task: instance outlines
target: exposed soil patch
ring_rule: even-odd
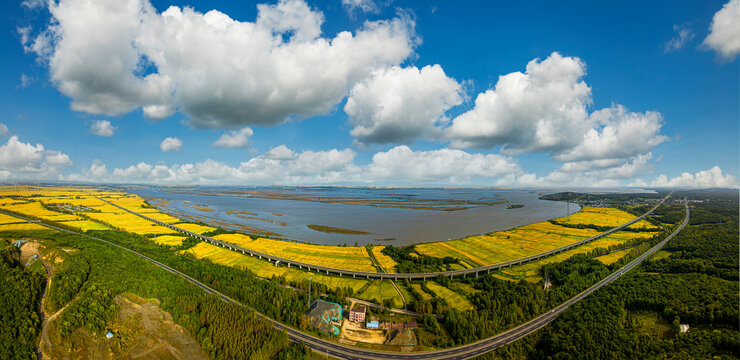
[[[28,260],[31,256],[36,255],[40,258],[39,252],[39,248],[40,244],[36,242],[27,242],[22,245],[20,249],[21,254],[20,255],[20,260],[21,264],[26,264]]]
[[[344,318],[341,333],[342,338],[350,341],[377,344],[382,344],[386,341],[385,330],[379,330],[364,329],[361,323],[355,322],[351,322]]]
[[[115,296],[114,300],[119,306],[118,315],[107,325],[113,336],[110,340],[103,334],[92,334],[82,329],[78,329],[64,339],[58,339],[57,334],[51,335],[55,346],[48,351],[48,357],[55,359],[78,359],[82,358],[111,359],[208,359],[208,355],[203,351],[197,341],[180,326],[173,321],[171,315],[160,308],[159,300],[153,299],[144,299],[132,294],[124,294]]]

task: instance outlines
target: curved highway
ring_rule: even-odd
[[[486,353],[499,347],[513,342],[543,327],[552,321],[560,314],[567,310],[569,306],[581,300],[598,289],[613,282],[626,272],[637,266],[648,257],[661,248],[685,227],[689,223],[690,213],[688,202],[684,199],[686,215],[682,223],[665,239],[629,263],[574,297],[548,312],[536,318],[503,333],[477,342],[452,348],[433,351],[409,353],[399,353],[369,350],[350,347],[313,336],[282,324],[262,314],[255,311],[257,315],[272,323],[275,327],[286,331],[290,340],[304,343],[316,352],[329,355],[343,359],[362,360],[391,359],[436,359],[441,360],[466,359]],[[106,243],[134,254],[172,273],[179,275],[209,293],[215,294],[225,301],[241,305],[241,304],[187,275],[157,261],[129,249],[99,238],[64,229],[35,220],[0,210],[1,213],[51,228],[56,230],[79,235]]]
[[[451,278],[455,276],[465,276],[469,274],[477,276],[481,273],[488,273],[508,267],[518,265],[563,252],[608,235],[627,227],[641,220],[651,213],[667,199],[672,194],[668,195],[646,213],[628,222],[596,235],[556,249],[530,256],[501,263],[474,268],[448,271],[424,273],[381,273],[339,269],[319,265],[304,263],[259,252],[189,231],[161,221],[143,215],[86,192],[87,194],[130,213],[162,226],[214,245],[247,255],[254,256],[272,261],[277,265],[282,263],[289,267],[296,266],[300,269],[344,276],[361,277],[377,279],[388,279],[392,280],[405,279],[419,279],[424,280],[442,275]]]

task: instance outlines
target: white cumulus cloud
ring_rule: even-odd
[[[179,111],[189,116],[191,124],[198,127],[231,128],[249,125],[275,125],[292,118],[308,117],[328,112],[345,97],[353,84],[365,78],[375,70],[398,64],[410,56],[417,41],[413,19],[402,13],[393,19],[367,22],[354,32],[340,31],[332,38],[322,36],[323,14],[300,0],[281,0],[275,5],[259,5],[257,19],[253,22],[235,20],[216,9],[203,14],[192,9],[172,6],[160,14],[147,0],[63,0],[50,3],[51,22],[33,41],[26,39],[23,45],[48,64],[52,82],[62,93],[71,98],[73,109],[94,114],[119,115],[140,108],[149,118],[160,119]]]
[[[682,173],[681,175],[670,179],[665,175],[659,175],[651,184],[651,186],[658,187],[715,187],[738,188],[738,178],[730,174],[724,174],[719,166],[715,166],[710,169],[691,174],[687,172]]]
[[[6,124],[0,123],[0,137],[3,137],[8,135],[9,133],[9,129]]]
[[[0,147],[0,170],[5,172],[16,178],[30,177],[51,179],[58,175],[63,168],[73,165],[69,156],[59,151],[53,150],[48,150],[41,144],[34,144],[21,142],[18,137],[14,135],[9,138],[7,142]]]
[[[374,72],[369,78],[355,85],[352,89],[343,110],[349,115],[349,122],[354,126],[350,133],[361,143],[409,143],[421,136],[432,138],[438,137],[441,133],[440,125],[446,124],[449,120],[443,115],[447,110],[462,102],[461,87],[455,80],[446,76],[441,66],[433,65],[419,69],[413,66],[405,68],[396,66]]]
[[[229,131],[221,136],[217,141],[213,143],[213,146],[224,148],[244,148],[248,146],[250,142],[253,131],[250,127],[245,127],[238,130]]]
[[[356,153],[350,149],[335,149],[323,151],[307,151],[297,152],[281,145],[261,155],[252,158],[233,166],[210,159],[199,163],[167,165],[163,163],[151,164],[143,162],[124,168],[117,168],[110,171],[99,161],[94,161],[90,168],[66,177],[70,180],[125,182],[192,183],[278,184],[445,184],[459,184],[482,183],[491,185],[497,178],[523,172],[512,158],[496,154],[473,154],[454,149],[443,149],[427,151],[415,151],[404,145],[395,147],[385,152],[376,153],[369,164],[359,165],[355,163]]]
[[[182,142],[179,138],[175,137],[166,137],[160,144],[160,149],[164,152],[173,152],[180,151],[182,148]]]
[[[262,156],[267,159],[280,160],[286,160],[295,158],[296,154],[293,150],[289,149],[285,144],[272,148]]]
[[[113,135],[115,131],[116,127],[112,125],[110,121],[106,120],[96,120],[90,125],[90,130],[91,134],[105,137],[109,137]]]
[[[383,181],[411,183],[430,183],[461,184],[470,183],[472,179],[491,179],[510,174],[517,174],[521,172],[519,165],[511,158],[496,154],[472,154],[458,149],[444,149],[428,151],[413,151],[407,146],[401,145],[384,152],[376,153],[365,170],[363,177],[375,181]]]
[[[669,139],[659,133],[663,123],[661,114],[656,112],[637,113],[629,112],[624,106],[616,105],[611,107],[593,112],[590,116],[590,122],[599,128],[592,128],[582,135],[580,142],[575,147],[555,154],[554,159],[567,162],[603,159],[619,159],[649,152],[654,147]]]
[[[704,41],[704,44],[714,50],[720,55],[726,59],[733,60],[740,51],[740,0],[730,0],[718,12],[714,14],[709,34]]]
[[[556,52],[544,60],[534,59],[527,64],[525,73],[515,72],[500,77],[494,88],[478,95],[473,109],[455,118],[446,132],[452,147],[490,147],[503,144],[502,152],[511,154],[546,151],[561,150],[575,145],[581,135],[590,129],[586,108],[591,101],[591,89],[581,79],[585,74],[585,65],[580,59],[573,57],[564,57]]]

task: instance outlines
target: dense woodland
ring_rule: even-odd
[[[434,257],[418,253],[413,245],[397,247],[388,244],[381,252],[394,260],[397,264],[396,269],[398,273],[414,273],[435,272],[451,270],[449,265],[454,264],[459,264],[459,260],[453,257],[449,256],[441,258]]]
[[[54,325],[55,334],[62,337],[83,329],[94,334],[103,334],[116,309],[113,299],[118,293],[129,292],[147,298],[156,298],[161,301],[163,310],[170,312],[174,320],[188,330],[213,359],[268,359],[286,352],[292,354],[303,353],[304,348],[289,343],[286,335],[255,316],[249,308],[224,302],[214,295],[205,295],[203,291],[179,277],[151,264],[128,252],[81,236],[49,231],[36,231],[33,235],[51,249],[63,247],[81,249],[73,254],[57,251],[56,255],[62,257],[69,266],[59,266],[59,276],[53,279],[49,306],[55,309],[68,305]],[[19,356],[0,356],[0,358],[23,358],[22,353],[36,357],[36,340],[40,324],[37,311],[43,286],[43,276],[26,273],[18,267],[12,267],[10,272],[0,272],[12,286],[1,286],[2,306],[9,305],[2,318],[8,324],[18,323],[17,327],[3,328],[1,346],[9,347],[0,349]],[[281,316],[283,299],[289,306],[291,292],[271,282],[259,280],[241,271],[176,255],[143,239],[138,239],[139,243],[154,255],[161,252],[183,260],[180,266],[212,285],[230,290],[230,295],[257,303],[261,298],[262,308],[270,308],[274,317],[297,321],[298,315]],[[135,242],[132,235],[102,231],[109,239],[117,237]],[[4,232],[3,236],[9,238],[22,238],[29,233]],[[3,259],[13,258],[3,252]],[[191,269],[187,264],[201,264]],[[18,309],[30,309],[26,313]],[[2,266],[8,267],[7,260]]]
[[[40,328],[41,323],[38,311],[45,283],[44,272],[32,271],[30,266],[28,270],[23,269],[19,261],[19,250],[5,241],[0,239],[0,325],[0,359],[37,359],[36,346],[36,341]]]

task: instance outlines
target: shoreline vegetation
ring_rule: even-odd
[[[272,188],[243,190],[239,189],[212,188],[212,189],[185,190],[173,189],[162,190],[170,193],[209,196],[240,196],[253,198],[315,202],[366,206],[420,210],[452,211],[465,210],[481,206],[491,206],[509,203],[506,199],[497,198],[472,200],[442,199],[417,199],[415,195],[403,194],[391,194],[380,196],[367,197],[359,196],[342,196],[313,193],[309,191],[301,192],[291,189],[276,189]]]
[[[352,235],[370,235],[374,233],[364,231],[348,229],[336,227],[322,225],[312,224],[308,224],[307,227],[313,230],[325,233],[334,233]]]

